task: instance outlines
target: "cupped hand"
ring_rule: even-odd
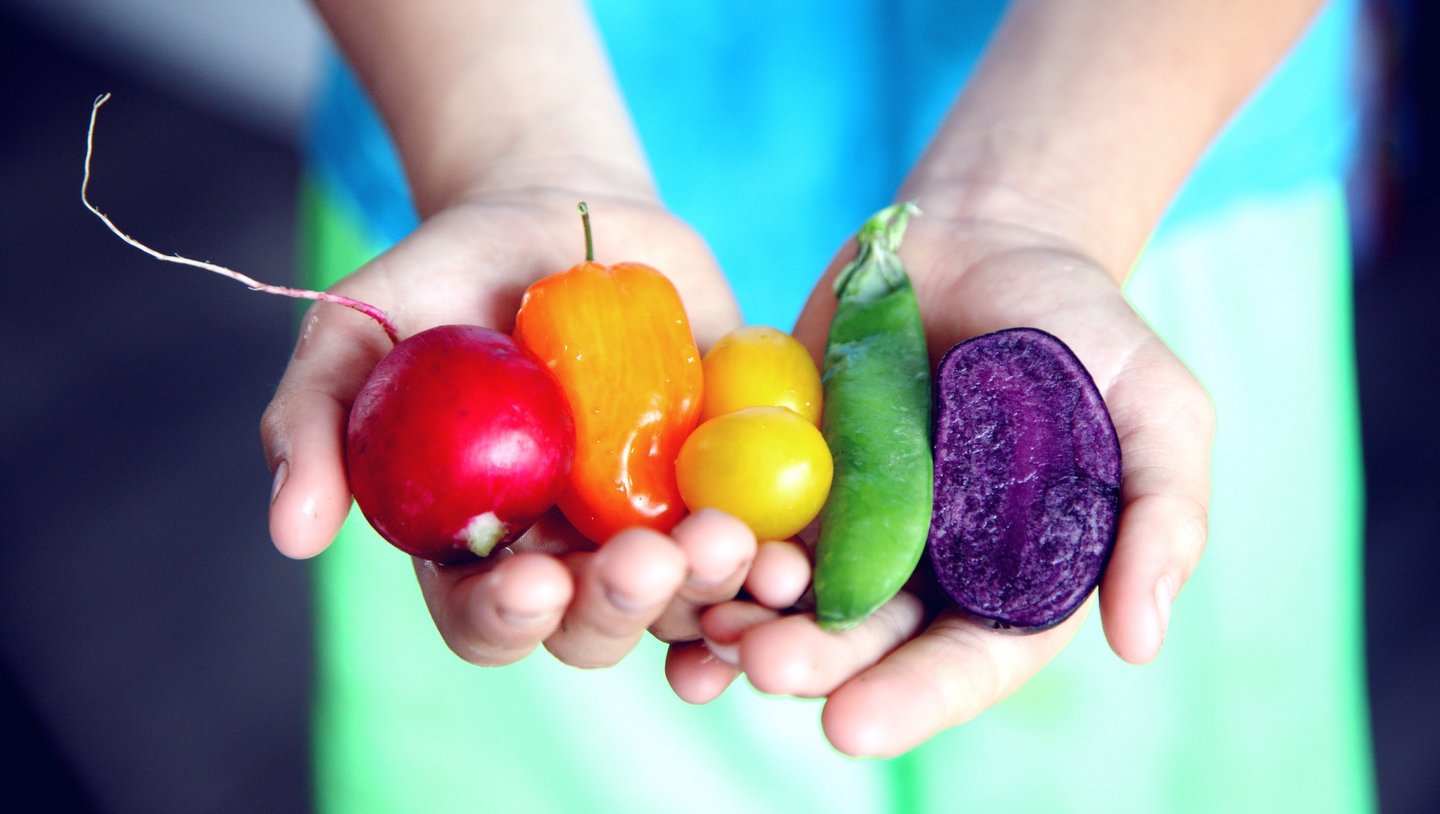
[[[576,532],[554,512],[505,549],[479,562],[457,566],[414,563],[426,601],[443,639],[462,659],[491,666],[516,661],[543,642],[561,661],[580,666],[605,666],[622,658],[649,627],[668,640],[698,637],[698,609],[734,596],[756,551],[755,539],[741,523],[718,513],[700,513],[686,519],[668,535],[641,529],[625,530],[598,548]],[[440,324],[475,324],[510,332],[525,288],[540,277],[565,270],[584,258],[584,237],[576,203],[588,196],[598,262],[640,261],[661,270],[674,282],[686,306],[697,341],[704,348],[740,321],[733,298],[704,242],[650,198],[609,197],[550,190],[473,197],[430,216],[410,237],[341,281],[332,291],[379,307],[397,324],[402,338]],[[275,546],[292,558],[319,555],[336,535],[352,504],[344,467],[344,431],[350,404],[368,373],[391,346],[383,331],[370,319],[336,304],[316,304],[305,316],[295,351],[261,424],[262,441],[275,479],[269,522]]]
[[[912,220],[901,252],[917,290],[933,361],[961,340],[999,329],[1030,325],[1065,340],[1088,368],[1104,396],[1121,442],[1123,466],[1122,509],[1114,552],[1098,591],[1101,620],[1110,646],[1121,659],[1138,664],[1154,659],[1163,643],[1172,600],[1197,563],[1205,542],[1213,410],[1202,387],[1126,302],[1117,279],[1075,245],[1022,224],[981,222],[936,212]],[[1090,603],[1057,627],[1032,635],[997,632],[948,608],[922,567],[909,587],[860,626],[840,633],[821,631],[810,614],[786,614],[756,602],[729,602],[706,611],[701,624],[713,654],[728,661],[764,693],[826,698],[822,720],[827,737],[840,751],[857,755],[894,755],[909,750],[943,730],[965,722],[1018,689],[1064,648],[1090,611]],[[819,355],[835,304],[829,281],[854,250],[848,248],[821,282],[797,324],[796,334]],[[682,698],[702,702],[718,694],[715,668],[670,670],[671,685]],[[766,579],[759,562],[753,579]]]

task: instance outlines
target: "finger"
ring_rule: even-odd
[[[1124,660],[1137,664],[1149,662],[1158,655],[1166,636],[1173,602],[1198,562],[1206,540],[1206,510],[1202,504],[1175,496],[1151,494],[1132,500],[1123,511],[1115,549],[1101,586],[1100,605],[1106,636],[1114,652]]]
[[[647,628],[656,621],[683,584],[687,565],[684,554],[671,538],[647,529],[634,528],[618,533],[595,552],[570,555],[567,560],[575,576],[576,594],[559,630],[544,642],[546,646],[560,661],[579,667],[603,667],[615,664],[633,648]]]
[[[924,623],[925,613],[922,603],[912,594],[902,592],[856,626],[845,631],[833,632],[820,629],[811,615],[787,616],[749,629],[740,641],[740,664],[753,686],[764,693],[808,697],[820,697],[829,694],[857,673],[877,662],[892,650],[915,635]]]
[[[721,662],[738,670],[741,664],[739,646],[746,633],[751,629],[781,618],[778,611],[751,602],[741,601],[730,601],[713,606],[702,613],[700,622],[703,641],[708,651]]]
[[[759,603],[770,608],[783,609],[795,607],[809,586],[811,575],[811,564],[808,552],[802,544],[792,540],[782,541],[765,541],[758,546],[753,564],[745,580],[744,586],[748,593]]]
[[[677,697],[691,704],[705,704],[719,697],[740,673],[737,669],[720,660],[701,642],[688,642],[670,646],[668,650],[665,667],[666,677]]]
[[[343,307],[324,303],[312,306],[303,321],[300,338],[275,395],[261,420],[261,439],[274,479],[270,509],[270,531],[275,546],[288,557],[305,558],[321,552],[336,535],[350,508],[350,494],[344,471],[343,435],[349,406],[364,380],[384,352],[385,337],[370,320]]]
[[[484,666],[506,665],[522,659],[557,629],[574,592],[570,570],[553,557],[535,553],[499,554],[481,562],[462,566],[446,566],[415,559],[417,575],[425,599],[440,634],[450,648],[465,661]]]
[[[1100,588],[1100,610],[1107,638],[1116,655],[1132,663],[1147,663],[1159,653],[1169,622],[1171,603],[1196,566],[1202,554],[1207,534],[1210,447],[1213,434],[1213,414],[1208,398],[1178,362],[1170,358],[1168,367],[1147,376],[1148,387],[1116,385],[1107,397],[1121,438],[1123,463],[1122,508],[1115,546]]]
[[[1085,609],[1059,625],[1039,633],[1023,635],[993,630],[955,615],[943,615],[921,634],[831,693],[822,712],[822,725],[833,747],[851,756],[889,757],[904,753],[949,727],[964,723],[1012,693],[1061,651],[1084,619]]]
[[[755,536],[743,522],[721,511],[706,509],[687,516],[671,530],[671,535],[688,562],[688,574],[679,593],[651,628],[651,632],[663,641],[674,642],[694,640],[700,637],[698,616],[703,608],[734,597],[742,585],[756,554]]]

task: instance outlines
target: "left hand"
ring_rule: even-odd
[[[1197,563],[1205,542],[1213,410],[1199,383],[1126,302],[1114,275],[1070,244],[1017,222],[991,223],[937,214],[913,219],[901,252],[918,292],[932,360],[961,340],[1003,328],[1032,325],[1064,340],[1085,364],[1104,396],[1122,444],[1122,509],[1114,552],[1099,589],[1099,609],[1111,649],[1126,662],[1143,663],[1155,658],[1164,638],[1171,602]],[[761,692],[826,699],[821,723],[831,744],[848,755],[898,755],[999,702],[1036,674],[1065,647],[1090,611],[1091,602],[1055,628],[1027,636],[996,632],[947,607],[939,592],[918,577],[908,587],[858,627],[837,634],[819,629],[811,614],[783,614],[779,602],[727,602],[705,612],[700,623],[713,653],[728,657],[733,667],[694,655],[673,655],[667,670],[674,691],[691,702],[710,701],[741,670]],[[831,279],[853,250],[846,250],[821,281],[797,324],[796,334],[819,356],[834,308]],[[749,579],[762,586],[769,577],[768,563],[758,558]]]

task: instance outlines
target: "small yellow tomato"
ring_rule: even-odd
[[[800,342],[785,332],[766,326],[747,326],[735,330],[721,338],[705,355],[702,362],[704,382],[700,420],[704,421],[727,413],[755,406],[787,407],[818,427],[821,419],[822,389],[819,372],[810,354]]]
[[[693,512],[706,508],[720,509],[745,522],[761,541],[785,539],[801,531],[817,516],[828,495],[833,474],[833,460],[819,428],[788,408],[762,406],[726,413],[701,424],[686,440],[677,459],[677,480],[682,499]]]

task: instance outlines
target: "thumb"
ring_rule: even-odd
[[[1156,343],[1150,361],[1134,361],[1126,370],[1148,372],[1116,380],[1106,397],[1123,443],[1122,508],[1114,551],[1100,588],[1101,614],[1106,636],[1117,655],[1135,664],[1151,661],[1161,648],[1169,621],[1170,605],[1197,565],[1206,543],[1210,478],[1209,465],[1214,429],[1214,410],[1205,391],[1176,358]]]
[[[274,476],[270,509],[270,531],[274,544],[285,556],[309,558],[326,549],[350,511],[350,493],[344,467],[344,435],[349,407],[365,378],[385,351],[384,340],[369,320],[342,307],[322,303],[311,307],[304,318],[298,343],[275,395],[262,416],[260,433],[268,464]]]

